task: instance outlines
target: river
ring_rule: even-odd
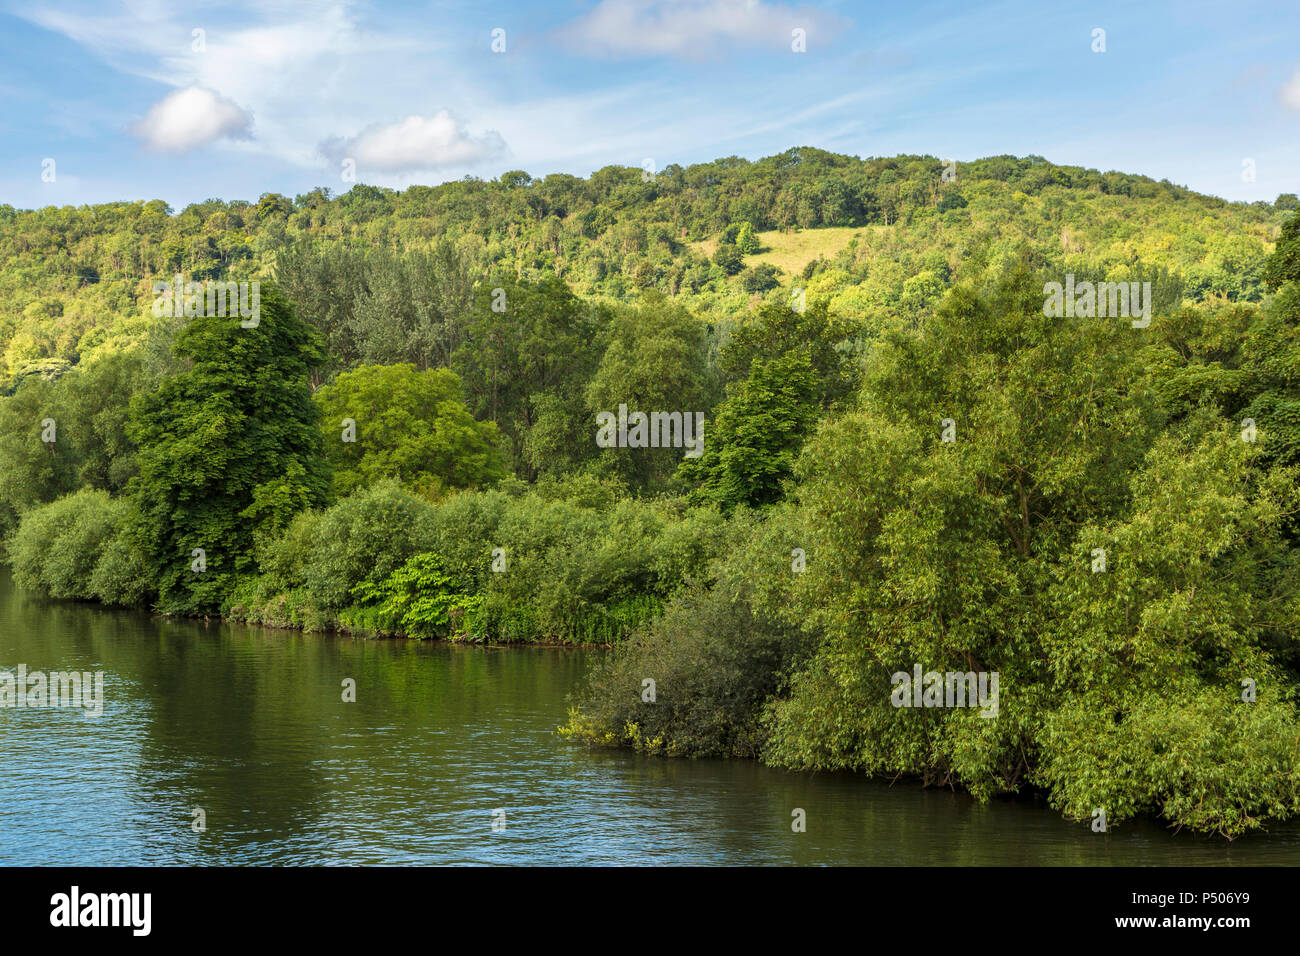
[[[846,864],[925,865],[1300,864],[1300,827],[1291,825],[1232,841],[1172,833],[1155,822],[1128,823],[1098,835],[1031,799],[999,800],[981,806],[964,794],[870,781],[848,774],[795,774],[740,761],[668,759],[589,749],[556,737],[570,695],[601,651],[525,647],[487,648],[407,641],[372,641],[181,620],[40,599],[19,590],[0,568],[0,670],[104,672],[104,713],[53,707],[0,708],[0,864],[76,865],[342,864]],[[343,681],[355,680],[356,702],[343,702]],[[791,832],[796,809],[806,816],[806,832]],[[201,810],[206,830],[194,832],[195,810]]]

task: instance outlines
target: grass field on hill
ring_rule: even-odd
[[[746,267],[766,263],[781,269],[784,274],[794,276],[801,274],[807,264],[821,257],[829,259],[845,247],[854,236],[889,227],[848,227],[826,227],[786,231],[771,230],[754,233],[760,242],[760,251],[745,258]],[[692,244],[704,256],[711,258],[717,249],[718,241],[717,236]]]

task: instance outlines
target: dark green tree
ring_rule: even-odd
[[[1262,449],[1265,460],[1286,465],[1300,463],[1300,213],[1286,221],[1276,247],[1265,268],[1266,281],[1278,292],[1265,306],[1258,321],[1250,328],[1243,346],[1243,370],[1252,399],[1242,413],[1243,419],[1253,419],[1261,433]]]
[[[648,293],[637,307],[623,309],[614,316],[601,337],[606,350],[586,389],[590,441],[595,441],[596,417],[600,412],[616,413],[622,403],[630,412],[679,412],[685,415],[710,411],[716,392],[706,361],[706,327],[688,311],[657,293]],[[639,488],[658,488],[672,476],[684,454],[676,448],[607,448],[600,451],[600,466]]]
[[[267,501],[270,489],[279,497],[314,505],[325,499],[328,477],[308,378],[322,357],[319,338],[312,328],[299,319],[273,285],[261,285],[260,314],[255,318],[203,316],[195,318],[178,337],[176,352],[193,363],[190,369],[165,379],[158,390],[138,396],[132,406],[129,433],[138,446],[139,477],[131,485],[144,531],[145,548],[163,610],[192,613],[215,611],[240,574],[252,571],[255,524],[245,516],[246,509]],[[286,477],[297,489],[285,490]]]
[[[698,496],[720,504],[726,511],[741,503],[753,507],[771,504],[782,498],[784,482],[791,476],[795,459],[819,417],[818,386],[807,352],[791,351],[772,361],[752,366],[750,378],[730,388],[727,399],[718,406],[700,458],[684,460],[678,476],[688,483],[698,484]]]
[[[725,275],[729,276],[737,274],[743,267],[743,256],[734,244],[724,243],[718,245],[713,257],[713,262],[722,269]]]
[[[554,427],[554,415],[558,413],[570,420],[580,414],[582,389],[598,359],[593,308],[579,300],[562,280],[551,278],[536,282],[501,276],[484,281],[476,290],[473,307],[466,320],[464,341],[453,356],[452,368],[461,377],[468,405],[476,418],[494,420],[502,432],[502,447],[512,471],[530,481],[540,473],[534,456],[529,454],[528,436],[546,412],[548,427]],[[547,395],[559,397],[561,409],[540,400]]]

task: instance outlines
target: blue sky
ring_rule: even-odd
[[[912,152],[962,160],[1003,153],[1042,155],[1055,162],[1145,174],[1234,200],[1270,199],[1300,187],[1300,3],[952,3],[770,2],[766,0],[558,0],[554,2],[325,2],[187,3],[150,0],[36,3],[0,1],[0,201],[22,208],[160,198],[177,208],[211,197],[254,199],[267,190],[294,196],[318,185],[346,191],[349,161],[358,181],[398,187],[509,171],[584,175],[605,165],[688,164],[734,154],[756,158],[802,144],[867,157]],[[795,29],[805,31],[805,53],[792,50]],[[1097,28],[1105,31],[1105,52],[1093,52]],[[491,49],[497,29],[504,31],[504,53]]]

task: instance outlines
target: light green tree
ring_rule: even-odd
[[[446,369],[420,371],[412,364],[389,365],[365,365],[344,373],[314,395],[320,409],[322,442],[333,469],[334,492],[341,496],[392,477],[414,490],[434,498],[451,489],[489,485],[506,474],[496,442],[498,433],[496,423],[475,421],[465,404],[458,376]]]

